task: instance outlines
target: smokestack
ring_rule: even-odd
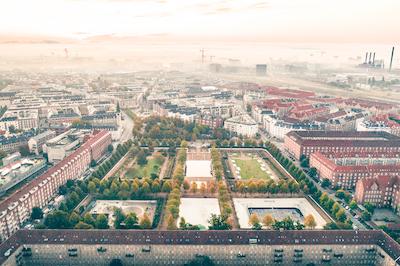
[[[368,63],[371,64],[371,62],[372,52],[369,53],[369,58]]]
[[[392,68],[392,64],[393,60],[394,52],[395,47],[392,47],[391,58],[390,60],[389,71],[390,72]]]
[[[368,63],[367,59],[368,61],[368,52],[366,52],[365,61],[364,63],[367,64]]]
[[[375,51],[373,54],[373,58],[372,63],[374,66],[375,60]]]

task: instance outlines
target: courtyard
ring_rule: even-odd
[[[182,217],[189,223],[193,225],[198,225],[202,229],[208,228],[208,221],[212,215],[210,214],[215,214],[219,215],[220,213],[218,199],[214,198],[181,198],[181,202],[179,210],[180,216],[178,220],[178,225],[181,217]]]
[[[306,198],[234,198],[233,200],[234,204],[240,227],[243,229],[252,228],[249,224],[249,218],[252,213],[256,213],[261,220],[266,214],[270,214],[275,220],[282,220],[289,216],[292,220],[297,221],[304,222],[304,217],[311,214],[315,220],[317,229],[322,229],[327,222],[311,204]]]
[[[256,154],[250,153],[233,153],[229,155],[230,166],[234,176],[239,179],[250,179],[254,178],[259,179],[272,179],[276,181],[279,179],[278,176],[266,161],[265,161]]]
[[[152,222],[156,211],[157,204],[157,200],[96,200],[93,207],[90,211],[90,213],[95,215],[100,214],[104,214],[108,216],[109,220],[109,224],[112,225],[114,220],[113,218],[115,208],[120,208],[125,215],[127,215],[132,212],[136,214],[139,220],[146,212]]]

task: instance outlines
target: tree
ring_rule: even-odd
[[[260,223],[258,215],[256,213],[252,213],[249,218],[249,225],[254,226],[255,224],[259,224]]]
[[[114,226],[116,229],[120,229],[122,226],[122,222],[123,224],[126,218],[124,214],[123,213],[121,208],[115,208],[113,214],[115,218],[114,222]]]
[[[44,224],[50,229],[66,229],[70,227],[68,213],[63,211],[57,210],[52,213],[48,214],[46,218],[45,219]]]
[[[204,195],[205,194],[207,190],[206,185],[204,182],[202,182],[200,188],[200,193]]]
[[[140,221],[140,224],[141,228],[146,229],[150,229],[152,228],[152,224],[150,219],[147,213],[145,212],[142,217]]]
[[[79,224],[80,218],[80,217],[76,212],[72,212],[69,217],[69,222],[71,226],[72,227],[74,227],[78,222]]]
[[[83,221],[84,222],[93,226],[95,225],[95,220],[94,220],[92,215],[90,213],[86,213],[84,216]]]
[[[334,215],[339,211],[341,207],[340,206],[336,201],[333,205],[331,210],[333,215]]]
[[[324,178],[321,183],[321,187],[326,188],[330,186],[331,184],[330,180],[326,178]]]
[[[31,215],[31,219],[34,220],[43,218],[43,212],[41,208],[39,207],[33,207],[32,210]]]
[[[89,224],[85,223],[81,221],[77,223],[74,228],[77,229],[93,229],[93,226]]]
[[[61,185],[59,188],[59,195],[66,195],[68,191],[66,186],[65,185]]]
[[[185,220],[183,216],[182,218],[181,216],[179,224],[179,228],[184,230],[185,228],[186,230],[186,225],[187,225]]]
[[[340,199],[344,199],[346,195],[345,191],[342,189],[340,189],[336,191],[335,196]]]
[[[95,223],[95,228],[98,229],[107,229],[109,228],[107,216],[103,214],[98,214],[100,215],[97,215]]]
[[[346,220],[346,216],[345,212],[343,208],[341,208],[336,214],[336,216],[335,214],[337,220],[341,222],[344,222]]]
[[[192,182],[191,185],[190,191],[193,193],[196,193],[198,188],[197,183],[196,182]]]
[[[132,212],[128,214],[125,220],[125,225],[127,229],[133,229],[137,227],[138,225],[138,218],[136,214],[137,213]]]
[[[349,205],[349,207],[351,210],[355,210],[357,207],[357,202],[354,200],[352,200]]]
[[[184,180],[183,185],[184,190],[186,191],[190,189],[190,184],[188,180]]]
[[[212,214],[210,219],[208,221],[210,225],[209,224],[209,229],[212,230],[229,230],[231,229],[231,225],[229,224],[227,220],[228,218],[227,216]]]
[[[109,265],[110,266],[123,266],[123,264],[121,260],[122,259],[115,258],[113,259],[112,259]]]
[[[316,226],[316,222],[314,216],[311,214],[310,214],[306,216],[304,220],[304,225],[308,228],[314,229]]]
[[[167,229],[170,230],[174,230],[178,229],[176,227],[174,216],[173,218],[172,214],[169,214],[167,218]]]
[[[274,220],[271,214],[267,214],[263,217],[263,221],[262,221],[264,226],[266,226],[268,228],[272,227],[271,226],[274,222]]]
[[[366,202],[365,204],[364,202],[364,206],[366,210],[372,214],[374,213],[375,206],[371,203],[370,202]]]
[[[309,172],[309,176],[313,178],[315,178],[317,174],[317,169],[315,167],[311,167],[313,168],[310,168]]]
[[[147,165],[147,157],[146,153],[142,150],[141,149],[137,155],[136,159],[138,164],[141,166],[145,165],[146,163]]]
[[[110,153],[112,153],[114,149],[113,145],[111,144],[110,143],[107,147],[107,151]]]
[[[88,189],[90,193],[95,193],[96,191],[96,185],[93,181],[89,181],[88,185]]]
[[[370,221],[371,219],[371,215],[372,217],[371,213],[365,210],[364,210],[361,215],[362,219],[366,221]]]

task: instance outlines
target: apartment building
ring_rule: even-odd
[[[0,257],[0,263],[6,266],[27,265],[58,265],[62,266],[81,265],[189,265],[191,261],[200,261],[205,258],[209,259],[213,265],[289,265],[368,265],[387,266],[396,264],[395,260],[400,256],[400,245],[381,230],[356,231],[350,230],[311,230],[289,231],[188,231],[120,230],[20,230],[7,241],[0,245],[0,253],[9,255]]]
[[[352,190],[360,179],[368,178],[372,178],[378,175],[393,175],[400,172],[400,158],[398,154],[394,153],[333,153],[328,153],[324,154],[320,152],[316,152],[310,155],[310,167],[316,168],[320,179],[329,179],[333,187],[339,187]]]
[[[46,131],[41,133],[29,139],[28,144],[29,149],[31,153],[35,153],[37,155],[43,151],[43,146],[46,142],[47,141],[55,137],[56,135],[57,134],[53,131],[49,130]]]
[[[357,183],[355,193],[355,198],[358,203],[361,204],[368,202],[378,207],[389,207],[397,211],[400,204],[400,175],[385,175],[383,176],[378,176],[374,178],[366,178],[360,179]]]
[[[340,131],[292,131],[287,134],[284,140],[284,145],[286,150],[297,159],[300,159],[301,155],[304,155],[308,157],[313,153],[319,151],[323,153],[332,152],[381,152],[400,153],[400,137],[384,132],[362,132]]]
[[[227,119],[224,123],[224,128],[235,133],[239,135],[242,135],[248,137],[254,137],[258,132],[258,125],[250,116],[246,115],[240,115],[242,116],[238,116]]]
[[[21,224],[29,218],[31,211],[33,207],[44,207],[58,190],[59,186],[65,183],[70,179],[75,179],[82,175],[90,165],[91,160],[97,158],[106,152],[108,146],[111,142],[111,137],[109,133],[105,131],[101,131],[94,134],[82,145],[56,165],[17,191],[0,203],[0,237],[2,240],[6,239],[20,228]]]

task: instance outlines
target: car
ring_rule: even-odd
[[[9,257],[11,254],[12,248],[11,248],[7,250],[4,254],[5,257]]]

